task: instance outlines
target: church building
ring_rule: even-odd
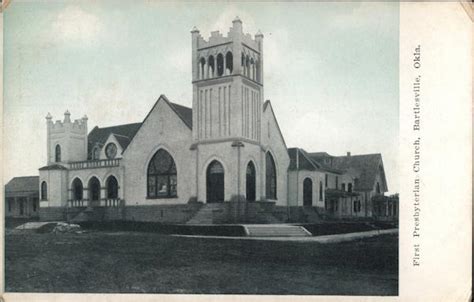
[[[264,101],[264,68],[263,35],[259,32],[253,37],[243,32],[241,19],[235,18],[226,37],[217,30],[206,41],[195,27],[191,32],[192,50],[192,108],[173,103],[162,94],[142,122],[101,128],[96,126],[89,132],[87,115],[74,121],[67,110],[63,120],[54,121],[50,114],[46,115],[47,133],[47,161],[45,166],[39,169],[39,214],[41,220],[119,220],[152,221],[167,223],[225,223],[248,222],[256,223],[299,222],[312,222],[324,219],[367,218],[379,216],[379,203],[385,217],[397,217],[398,202],[390,202],[382,195],[388,191],[381,154],[335,157],[325,153],[309,153],[299,148],[288,148],[280,129],[270,101]],[[383,201],[374,204],[376,196]]]

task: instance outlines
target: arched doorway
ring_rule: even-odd
[[[210,163],[207,169],[206,178],[207,184],[206,182],[207,192],[207,203],[224,202],[224,171],[223,167],[221,163],[215,160]]]
[[[303,182],[303,205],[306,206],[312,206],[313,190],[312,185],[313,187],[313,183],[311,179],[310,178],[306,178]]]
[[[79,178],[75,178],[72,185],[73,195],[73,200],[82,200],[83,198],[83,186],[82,182]]]
[[[107,187],[107,198],[110,199],[117,199],[118,197],[118,182],[117,180],[113,175],[109,176],[106,183]]]
[[[100,201],[100,184],[99,180],[95,177],[92,177],[89,181],[88,185],[89,191],[89,199],[91,203],[90,205],[93,206],[98,206]]]
[[[249,201],[255,201],[256,197],[256,176],[255,167],[253,163],[254,162],[249,162],[247,166],[246,173],[246,200]]]

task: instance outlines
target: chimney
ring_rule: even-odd
[[[349,157],[351,156],[351,152],[348,151],[347,154],[348,158]]]

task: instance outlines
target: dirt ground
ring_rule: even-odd
[[[151,233],[99,231],[80,234],[7,234],[6,239],[6,292],[75,292],[110,293],[114,292],[232,294],[263,294],[388,295],[398,295],[398,235],[388,235],[349,242],[330,244],[321,244],[313,242],[289,242],[255,241],[176,237]]]

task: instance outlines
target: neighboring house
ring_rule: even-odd
[[[328,176],[332,180],[349,183],[346,168],[320,164],[303,151],[288,150],[270,101],[263,101],[263,34],[257,33],[254,37],[243,33],[241,20],[235,19],[226,38],[216,30],[206,42],[195,28],[192,32],[192,85],[193,93],[192,108],[172,103],[162,94],[142,122],[101,128],[96,126],[88,133],[88,116],[72,121],[67,110],[63,120],[53,122],[51,114],[47,114],[47,165],[39,169],[39,189],[49,193],[40,200],[40,215],[43,220],[79,218],[84,219],[118,219],[175,223],[196,222],[209,223],[246,221],[271,222],[275,220],[269,214],[274,210],[279,213],[280,220],[285,220],[287,206],[311,206],[327,208],[325,197],[328,193]],[[386,190],[386,183],[380,180],[381,190]],[[299,158],[296,163],[293,154]]]
[[[39,184],[39,176],[26,176],[24,177],[15,177],[8,182],[5,186],[5,216],[15,218],[23,218],[38,217],[39,213],[39,192],[38,188]],[[48,193],[44,191],[46,195]]]

